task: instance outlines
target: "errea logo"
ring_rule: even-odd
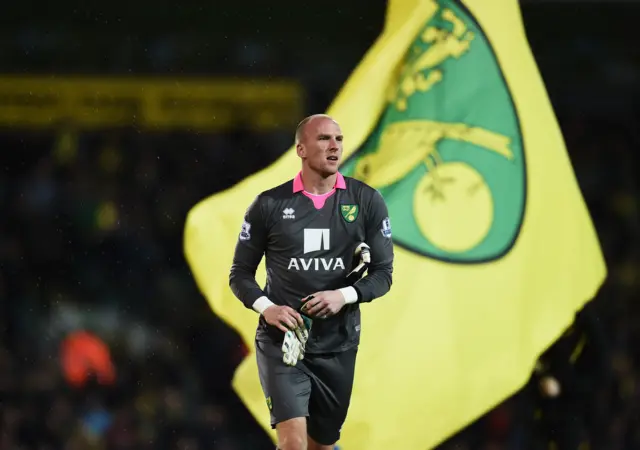
[[[288,266],[288,270],[302,271],[328,271],[345,270],[344,262],[342,258],[319,258],[291,258]],[[304,233],[303,254],[307,254],[321,251],[330,251],[330,229],[304,229]]]
[[[292,208],[285,208],[282,213],[283,213],[282,219],[295,219],[295,210]]]

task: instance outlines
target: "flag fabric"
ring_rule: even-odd
[[[517,0],[389,0],[384,31],[344,85],[327,112],[339,122],[345,136],[345,158],[341,173],[361,179],[380,191],[388,204],[396,249],[393,287],[386,296],[362,307],[362,335],[351,406],[340,444],[342,450],[422,449],[434,447],[511,395],[526,382],[539,355],[563,333],[581,307],[594,297],[606,276],[606,269],[593,225],[578,187],[553,111],[526,39]],[[252,351],[236,371],[233,386],[259,423],[271,434],[267,405],[259,384],[253,342],[258,316],[235,299],[228,287],[228,272],[245,209],[258,193],[292,178],[301,166],[293,147],[272,165],[223,192],[201,201],[188,215],[185,231],[185,253],[198,285],[215,313],[236,329]],[[260,283],[266,279],[263,264],[256,277]]]

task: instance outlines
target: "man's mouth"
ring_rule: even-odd
[[[333,161],[338,161],[338,157],[336,156],[330,156],[326,158],[328,159],[326,160]]]

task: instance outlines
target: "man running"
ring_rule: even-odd
[[[362,182],[342,175],[338,170],[341,162],[343,135],[337,122],[327,115],[314,115],[306,118],[298,125],[295,136],[296,149],[303,168],[292,180],[259,194],[246,211],[230,272],[230,286],[237,298],[260,315],[256,336],[256,348],[260,379],[281,450],[332,450],[337,441],[349,407],[360,335],[360,303],[369,302],[387,293],[391,287],[394,255],[387,206],[379,192]],[[266,261],[267,278],[264,290],[256,283],[255,272],[264,254]]]

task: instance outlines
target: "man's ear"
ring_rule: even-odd
[[[306,157],[306,151],[303,145],[301,144],[297,144],[296,147],[296,151],[298,156],[302,158]]]

